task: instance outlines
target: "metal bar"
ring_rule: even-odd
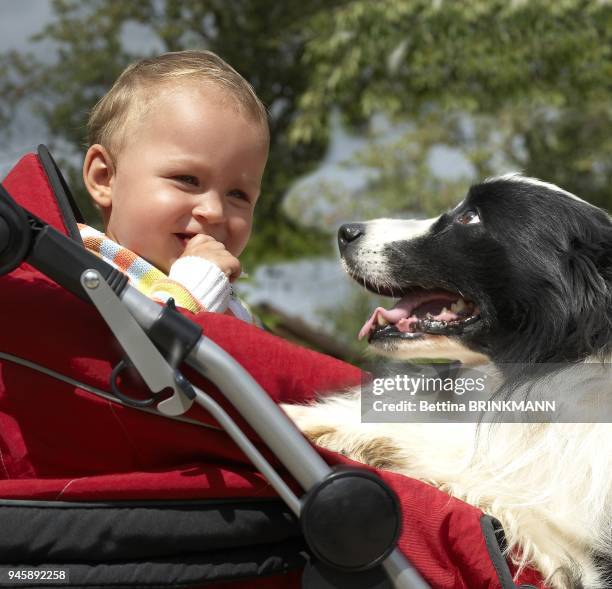
[[[196,396],[195,401],[212,415],[267,480],[298,518],[301,510],[301,502],[275,470],[233,420],[217,402],[198,388],[193,386]]]
[[[308,490],[331,472],[331,468],[319,455],[292,422],[278,406],[263,390],[248,372],[232,357],[210,339],[203,337],[187,359],[187,363],[198,370],[218,386],[226,397],[252,427],[304,489]]]
[[[390,580],[396,589],[431,589],[429,585],[424,581],[420,574],[404,555],[396,548],[382,564]]]

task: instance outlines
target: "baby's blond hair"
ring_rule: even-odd
[[[88,122],[88,137],[89,145],[100,144],[107,150],[114,161],[123,144],[126,128],[146,111],[159,93],[155,91],[155,87],[170,86],[192,81],[212,84],[225,93],[224,99],[233,100],[236,106],[242,114],[261,124],[268,134],[268,122],[266,108],[256,94],[252,87],[241,75],[222,59],[212,52],[203,50],[189,50],[185,51],[166,53],[153,58],[144,59],[128,66],[117,79],[107,94],[102,97],[91,111]]]

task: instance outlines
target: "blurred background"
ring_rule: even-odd
[[[88,112],[128,63],[145,56],[189,48],[205,48],[217,52],[248,79],[269,109],[272,138],[271,155],[257,212],[253,238],[241,261],[249,276],[239,282],[239,291],[279,335],[357,363],[364,352],[355,335],[378,301],[347,279],[341,271],[335,246],[335,231],[342,222],[382,216],[432,216],[461,199],[472,181],[515,170],[553,182],[595,204],[612,210],[612,5],[606,0],[404,0],[285,0],[138,0],[131,2],[100,0],[0,0],[0,178],[4,176],[20,156],[45,142],[58,160],[90,224],[100,224],[86,196],[80,177]]]

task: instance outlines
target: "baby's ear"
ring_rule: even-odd
[[[112,202],[112,184],[114,173],[114,166],[109,153],[101,144],[93,144],[87,151],[83,165],[83,179],[86,187],[93,200],[103,211],[110,208]]]

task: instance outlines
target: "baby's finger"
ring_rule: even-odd
[[[223,262],[223,270],[230,282],[234,282],[241,274],[241,265],[239,260],[235,257],[229,254],[227,258]]]
[[[201,245],[207,243],[211,244],[214,243],[219,243],[214,238],[209,235],[205,234],[196,234],[188,241],[188,245],[194,246]]]
[[[208,253],[221,253],[225,251],[225,246],[221,243],[208,236],[203,236],[197,235],[190,240],[186,245],[183,255],[205,255]]]

